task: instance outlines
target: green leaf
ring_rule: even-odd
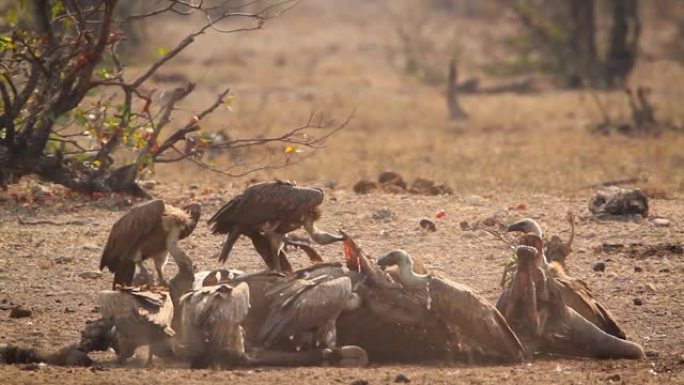
[[[17,8],[13,7],[8,10],[6,15],[5,18],[10,27],[15,27],[18,21],[18,15],[19,13]]]
[[[169,53],[169,49],[165,47],[161,47],[157,49],[157,53],[161,56],[164,56],[168,54]]]
[[[65,9],[64,5],[62,1],[56,1],[52,7],[51,10],[51,18],[55,18],[60,15],[64,13]]]
[[[101,68],[97,71],[97,75],[101,78],[106,80],[114,78],[114,75],[112,70],[108,68]]]

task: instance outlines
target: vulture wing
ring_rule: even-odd
[[[231,232],[237,226],[244,228],[249,228],[270,221],[286,219],[291,220],[298,220],[306,212],[320,205],[325,197],[322,190],[314,188],[298,187],[291,183],[277,181],[256,184],[249,187],[222,207],[213,217],[209,219],[214,234],[223,234]]]
[[[295,335],[307,331],[320,328],[330,321],[336,319],[347,304],[352,294],[351,280],[347,277],[342,277],[326,280],[322,278],[314,282],[300,279],[292,280],[290,287],[283,289],[282,295],[274,294],[278,296],[271,303],[269,313],[261,327],[260,338],[263,342],[267,346],[280,339]]]
[[[100,312],[104,318],[124,319],[127,323],[140,325],[149,324],[157,327],[171,337],[175,334],[171,326],[174,311],[172,302],[170,296],[165,292],[157,292],[145,291],[137,289],[124,289],[126,290],[108,291],[110,290],[101,291],[98,296],[98,301]]]
[[[626,338],[624,331],[619,326],[609,311],[599,302],[594,298],[591,290],[585,282],[579,279],[566,276],[554,276],[549,281],[549,285],[554,285],[560,293],[565,305],[573,309],[583,317],[607,333],[622,339]]]
[[[101,257],[100,268],[101,270],[108,266],[110,271],[115,272],[124,267],[127,261],[130,265],[141,240],[154,229],[157,225],[161,224],[162,217],[165,209],[165,202],[159,198],[134,207],[115,222],[110,232],[109,237]]]
[[[435,277],[430,280],[429,287],[429,293],[431,300],[431,310],[445,325],[452,336],[457,341],[451,341],[451,346],[455,348],[460,346],[465,352],[485,358],[495,358],[510,361],[523,361],[525,356],[524,348],[504,318],[494,306],[490,304],[480,295],[468,287],[442,278]]]
[[[193,343],[200,343],[209,338],[219,346],[229,346],[230,341],[236,329],[245,319],[249,310],[249,286],[245,283],[241,283],[235,286],[224,284],[203,287],[195,291],[188,293],[181,297],[183,333],[186,339],[192,336],[199,336],[200,340]]]

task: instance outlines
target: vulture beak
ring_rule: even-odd
[[[400,263],[400,254],[395,251],[393,251],[378,259],[376,263],[379,266],[383,269],[384,269],[390,266],[399,265]]]
[[[511,224],[507,228],[506,232],[512,232],[516,231],[526,233],[531,233],[536,235],[542,238],[543,234],[541,227],[536,221],[530,218],[525,218]]]

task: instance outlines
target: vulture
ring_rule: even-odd
[[[223,363],[232,366],[245,364],[244,330],[242,325],[249,311],[249,289],[247,283],[241,283],[234,286],[224,283],[211,286],[206,286],[183,295],[180,300],[181,312],[181,328],[186,354],[190,361],[190,368],[205,368],[209,366],[216,367]]]
[[[363,277],[355,286],[354,291],[361,297],[361,307],[342,314],[337,322],[339,343],[358,345],[366,350],[372,361],[413,362],[435,359],[519,362],[525,360],[525,353],[521,344],[499,312],[471,289],[443,278],[416,273],[412,267],[412,258],[404,252],[395,251],[373,263],[361,250],[349,236],[344,242],[346,263],[350,270],[358,271]],[[394,266],[398,268],[396,281],[379,267]]]
[[[171,327],[174,311],[174,307],[168,291],[156,291],[139,288],[121,288],[116,290],[109,290],[101,291],[97,297],[97,301],[101,315],[113,322],[112,335],[112,344],[120,363],[124,362],[133,355],[139,346],[150,345],[147,366],[151,365],[153,355],[165,357],[173,354],[170,340],[176,333]]]
[[[544,253],[539,251],[539,262],[542,266],[552,285],[556,286],[565,304],[602,330],[609,334],[622,339],[626,338],[625,334],[607,308],[595,298],[592,291],[586,282],[580,279],[569,276],[566,271],[563,264],[557,261],[547,262],[547,258]],[[541,227],[534,220],[527,218],[515,223],[523,222],[522,230],[528,232],[520,238],[519,242],[525,245],[532,246],[539,250],[544,250],[544,243],[541,237]],[[511,227],[520,228],[511,224],[509,231]]]
[[[571,307],[567,306],[561,293],[561,287],[551,278],[547,277],[543,262],[543,255],[536,239],[541,239],[531,234],[530,238],[523,240],[523,244],[516,246],[517,269],[511,282],[499,299],[497,306],[516,333],[525,344],[526,348],[532,353],[560,354],[564,355],[597,358],[642,358],[644,354],[643,348],[635,343],[618,338],[604,331],[586,319]]]
[[[563,242],[558,235],[552,236],[548,243],[545,244],[544,253],[545,261],[549,263],[556,262],[562,265],[563,268],[567,270],[565,260],[572,250],[572,243],[574,239],[575,228],[574,227],[574,215],[569,211],[567,217],[570,227],[571,234],[567,242]],[[530,218],[524,218],[507,226],[507,232],[519,231],[525,233],[532,233],[543,239],[543,232],[540,225],[534,220]]]
[[[296,350],[304,349],[308,350],[321,346],[328,348],[336,348],[336,321],[343,310],[353,310],[359,306],[359,297],[352,292],[352,282],[349,277],[343,276],[335,278],[329,275],[320,275],[312,278],[299,277],[286,279],[269,286],[266,292],[266,296],[269,301],[269,311],[261,327],[260,338],[262,345],[267,348],[274,346],[277,342],[287,341],[292,335]]]
[[[238,238],[242,235],[248,236],[270,270],[279,272],[292,273],[292,268],[283,249],[285,243],[302,248],[313,262],[322,262],[320,255],[307,244],[290,239],[286,234],[301,227],[305,229],[316,243],[324,245],[343,240],[342,236],[332,234],[316,229],[315,222],[321,215],[320,207],[324,198],[324,191],[319,188],[298,187],[292,182],[275,181],[255,184],[250,186],[219,209],[217,213],[208,220],[214,234],[228,234],[219,256],[219,262],[225,262]]]
[[[163,276],[163,267],[167,261],[169,252],[178,265],[183,264],[191,264],[188,256],[177,246],[177,241],[185,238],[191,234],[195,228],[201,214],[201,207],[199,203],[193,203],[181,209],[171,206],[159,198],[145,203],[135,206],[115,222],[110,232],[109,237],[101,257],[100,271],[107,267],[114,275],[114,289],[117,285],[130,286],[133,282],[136,265],[151,284],[152,279],[142,264],[145,259],[153,258],[160,285],[168,285]]]

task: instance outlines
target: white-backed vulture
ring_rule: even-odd
[[[154,291],[137,288],[122,288],[117,290],[106,290],[98,293],[97,301],[101,315],[105,318],[113,320],[112,343],[118,359],[122,363],[133,355],[139,346],[149,345],[148,366],[151,362],[153,355],[163,356],[172,355],[170,340],[175,334],[171,326],[174,312],[174,307],[168,291]]]
[[[547,262],[547,257],[541,251],[539,258],[545,273],[551,281],[550,284],[555,285],[565,304],[574,310],[587,320],[609,334],[622,339],[626,338],[625,334],[607,308],[595,298],[592,291],[586,282],[580,279],[569,276],[560,262]],[[519,244],[534,247],[539,250],[544,250],[544,242],[540,236],[541,228],[534,220],[527,218],[516,223],[524,222],[528,224],[520,230],[514,230],[528,232],[519,239]]]
[[[410,293],[426,298],[428,311],[445,325],[448,330],[450,337],[447,342],[450,348],[466,356],[471,361],[478,357],[496,357],[500,359],[506,359],[523,361],[524,357],[524,349],[504,318],[494,306],[490,304],[480,295],[472,289],[464,285],[436,276],[414,273],[412,258],[405,252],[401,250],[395,250],[377,260],[378,266],[399,266],[399,283]]]
[[[110,232],[108,240],[101,257],[100,266],[101,271],[106,267],[114,273],[114,285],[130,286],[133,282],[136,264],[151,284],[152,279],[142,263],[146,259],[153,258],[160,285],[167,285],[162,271],[170,253],[177,264],[185,263],[191,266],[191,262],[178,246],[177,241],[190,235],[196,226],[201,214],[201,207],[199,203],[190,204],[183,209],[179,209],[166,203],[159,198],[139,205],[132,208],[114,223]]]
[[[245,235],[251,239],[255,248],[264,260],[269,269],[289,273],[292,269],[283,250],[285,244],[300,246],[313,262],[323,262],[319,254],[310,246],[287,239],[286,234],[301,227],[305,229],[316,243],[323,245],[342,240],[344,238],[316,229],[315,222],[321,215],[320,207],[324,198],[324,190],[316,188],[299,187],[290,182],[275,181],[251,185],[227,203],[208,221],[214,234],[228,234],[219,256],[220,263],[226,261],[236,241],[241,235]]]
[[[185,353],[190,362],[191,368],[219,367],[223,364],[230,366],[240,365],[245,363],[244,331],[242,325],[249,311],[249,288],[245,282],[234,286],[227,284],[221,284],[203,287],[197,290],[185,294],[180,298],[182,338],[185,349]]]
[[[497,306],[531,353],[563,354],[564,355],[599,358],[640,358],[644,356],[643,349],[638,344],[615,337],[605,332],[565,304],[556,281],[547,277],[543,266],[541,249],[535,246],[524,244],[516,247],[517,269],[506,291],[503,292]],[[529,233],[527,237],[539,238]]]
[[[575,235],[574,216],[571,212],[568,212],[567,219],[570,224],[570,230],[571,232],[568,241],[564,242],[561,240],[559,236],[555,235],[550,238],[549,242],[545,242],[544,249],[544,253],[545,261],[549,263],[556,262],[561,264],[563,268],[567,270],[565,260],[572,250],[572,243]],[[511,232],[515,231],[534,234],[543,239],[543,232],[540,225],[534,220],[530,218],[524,218],[511,224],[507,228],[507,232]]]

